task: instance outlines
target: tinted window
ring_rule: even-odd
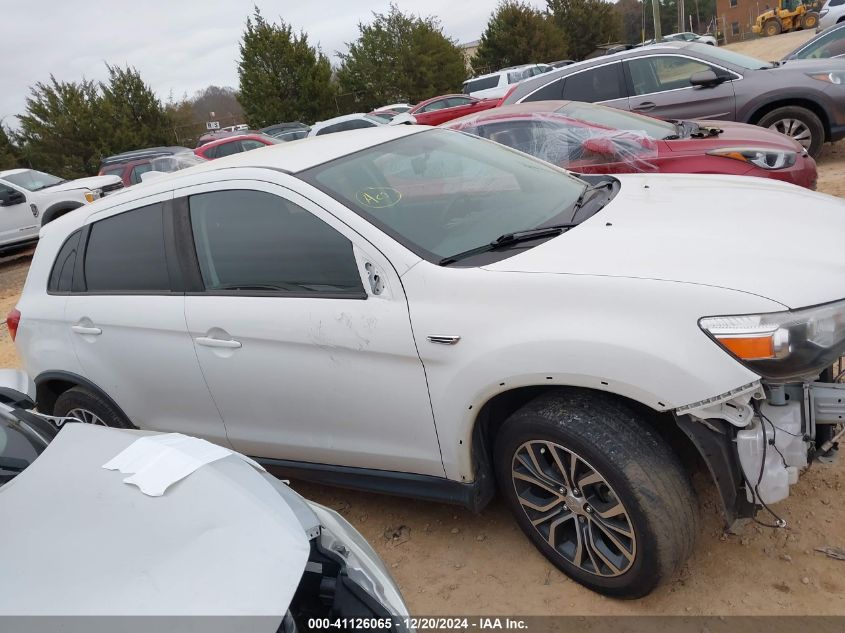
[[[218,146],[207,148],[203,153],[204,156],[209,159],[216,159],[219,154],[218,150],[220,150]]]
[[[264,192],[237,190],[194,195],[190,199],[190,214],[196,250],[205,287],[209,290],[261,290],[300,293],[322,292],[361,295],[363,288],[350,241],[308,211],[282,198]]]
[[[165,291],[170,289],[164,246],[162,205],[155,204],[100,220],[92,224],[85,255],[85,278],[87,290],[91,292],[150,291]]]
[[[495,75],[493,76],[471,80],[470,80],[465,83],[463,92],[466,94],[473,92],[497,87],[499,83],[499,75]]]
[[[547,84],[532,94],[531,94],[524,99],[525,102],[535,101],[556,100],[561,100],[563,97],[563,93],[564,79],[558,79]]]
[[[845,26],[831,31],[816,38],[812,43],[795,55],[796,58],[809,59],[827,58],[845,55]]]
[[[72,288],[73,276],[81,231],[77,231],[70,236],[60,250],[52,269],[48,284],[48,291],[53,292],[70,292]]]
[[[265,144],[259,141],[250,139],[245,140],[241,141],[242,151],[248,151],[260,148],[265,147]]]
[[[141,182],[141,175],[147,172],[152,171],[152,163],[143,163],[135,166],[132,170],[130,181],[133,185]]]
[[[425,106],[419,111],[424,112],[429,112],[441,109],[448,107],[448,99],[440,99]]]
[[[631,75],[635,94],[640,95],[690,87],[690,78],[694,73],[713,69],[710,65],[690,58],[675,56],[654,56],[645,58],[634,59],[629,62],[629,68]]]
[[[227,156],[242,152],[243,150],[241,145],[241,141],[234,141],[222,144],[216,147],[217,152],[216,154],[216,158],[224,157]]]
[[[845,0],[830,0],[828,4],[829,7],[838,6],[845,4]]]
[[[588,102],[597,102],[617,99],[625,97],[621,87],[618,64],[611,64],[570,75],[565,78],[563,93],[563,99]]]
[[[447,107],[454,107],[467,105],[473,102],[473,100],[469,98],[465,97],[455,97],[447,99]]]
[[[106,168],[102,170],[102,175],[116,175],[122,177],[124,166],[121,165],[116,167]]]

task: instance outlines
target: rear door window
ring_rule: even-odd
[[[465,83],[463,93],[468,94],[479,91],[498,87],[499,82],[499,75],[495,75],[493,76],[469,80]]]
[[[96,221],[91,226],[86,249],[84,266],[86,290],[90,293],[122,293],[165,292],[171,290],[165,253],[163,222],[163,206],[158,203]]]
[[[566,76],[563,88],[563,99],[568,100],[587,102],[598,102],[614,100],[626,97],[622,82],[619,63],[615,63],[590,69]]]
[[[239,153],[244,151],[240,141],[233,141],[231,142],[222,144],[216,147],[217,152],[215,157],[219,158]]]

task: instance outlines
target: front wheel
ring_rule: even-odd
[[[528,403],[507,420],[497,436],[494,461],[499,486],[519,525],[545,557],[574,580],[599,593],[620,598],[638,598],[651,592],[660,582],[671,577],[691,553],[697,531],[697,509],[690,483],[676,456],[659,436],[625,403],[606,395],[575,389],[551,392]]]
[[[803,107],[797,106],[786,106],[775,109],[761,117],[757,125],[768,128],[790,137],[801,144],[813,158],[817,157],[821,151],[825,138],[825,131],[824,126],[818,116],[813,112]]]

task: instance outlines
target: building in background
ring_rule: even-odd
[[[716,0],[716,6],[718,29],[723,38],[720,42],[729,43],[749,38],[753,36],[751,28],[759,14],[768,10],[776,5],[777,0]]]
[[[481,40],[475,40],[463,44],[459,44],[459,47],[463,52],[467,69],[471,71],[471,60],[475,55],[478,49]]]

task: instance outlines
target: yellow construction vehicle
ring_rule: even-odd
[[[799,0],[777,0],[777,7],[766,11],[757,16],[756,23],[752,27],[752,32],[766,36],[773,36],[785,32],[802,29],[814,29],[818,26],[819,15],[812,5],[806,4]]]

